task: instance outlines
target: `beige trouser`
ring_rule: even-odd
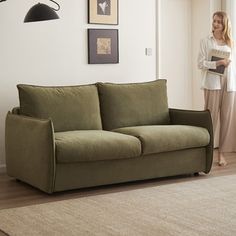
[[[209,109],[211,113],[213,125],[213,131],[215,135],[216,131],[217,123],[219,121],[219,150],[221,152],[236,152],[236,92],[227,92],[227,79],[222,77],[221,82],[221,90],[210,90],[204,89],[205,109]]]

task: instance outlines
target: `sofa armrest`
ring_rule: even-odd
[[[169,109],[170,119],[171,124],[175,125],[188,125],[202,127],[207,129],[210,135],[210,142],[206,148],[206,158],[207,156],[206,164],[206,168],[205,173],[209,172],[211,168],[213,159],[213,141],[214,143],[213,132],[212,121],[211,116],[209,110],[199,111],[188,110],[172,109],[173,108]]]
[[[51,193],[54,187],[55,173],[55,153],[54,132],[51,120],[44,120],[10,113],[9,111],[6,117],[5,134],[6,159],[7,173],[11,176],[28,183],[46,192]]]

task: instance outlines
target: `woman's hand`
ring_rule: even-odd
[[[225,65],[223,66],[228,67],[229,63],[230,65],[231,60],[226,58],[221,60],[216,61],[216,65],[217,67],[221,65]]]

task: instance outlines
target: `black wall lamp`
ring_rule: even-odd
[[[50,7],[49,6],[45,4],[39,3],[30,8],[30,9],[26,15],[24,19],[25,24],[26,23],[28,22],[45,21],[50,20],[59,19],[59,17],[55,11],[59,11],[60,9],[60,5],[56,2],[52,0],[49,0],[57,5],[57,9]],[[7,1],[5,0],[0,0],[0,2]]]

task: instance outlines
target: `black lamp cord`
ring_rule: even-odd
[[[52,0],[49,0],[52,2],[56,4],[58,8],[56,9],[51,7],[53,10],[58,11],[60,10],[60,5],[56,2]],[[5,0],[0,0],[0,2],[3,2],[7,0]]]

